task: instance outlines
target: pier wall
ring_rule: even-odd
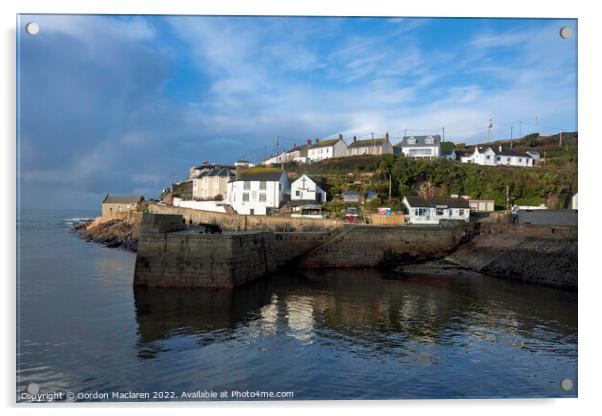
[[[170,214],[181,215],[187,223],[194,225],[202,223],[218,224],[223,230],[234,231],[272,231],[276,232],[315,231],[329,231],[339,229],[344,226],[344,220],[317,219],[270,216],[240,215],[198,210],[189,208],[177,207],[148,203],[148,212],[152,214]]]
[[[327,232],[283,232],[251,231],[217,234],[204,234],[186,230],[182,216],[145,214],[138,248],[134,284],[138,286],[163,287],[200,287],[229,288],[239,286],[270,273],[281,267],[290,266],[301,268],[339,267],[374,267],[442,257],[454,250],[470,233],[470,226],[448,227],[413,227],[348,226],[339,230]]]

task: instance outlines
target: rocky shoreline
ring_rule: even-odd
[[[123,220],[116,219],[97,224],[93,220],[79,223],[74,225],[74,229],[82,239],[104,245],[109,248],[119,248],[134,252],[137,252],[140,224],[133,223]]]

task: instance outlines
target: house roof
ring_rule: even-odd
[[[124,203],[122,204],[138,203],[144,201],[144,197],[142,195],[134,196],[122,196],[114,195],[116,196],[111,196],[107,194],[104,199],[102,203]]]
[[[238,175],[237,181],[279,181],[282,174],[286,174],[286,172],[282,170],[275,168],[252,168],[241,171]]]
[[[234,175],[234,174],[230,168],[226,167],[222,168],[221,168],[206,170],[202,171],[201,173],[193,177],[192,179],[199,179],[207,176],[208,177],[216,177],[214,176],[223,177],[229,177]]]
[[[440,135],[425,135],[421,136],[404,136],[402,140],[399,144],[404,147],[418,147],[431,146],[435,145],[439,146],[441,142],[441,138]],[[426,143],[426,139],[430,137],[434,139],[434,143]],[[417,141],[413,144],[408,143],[408,139],[413,138]]]
[[[474,149],[466,149],[460,150],[454,149],[455,152],[457,156],[464,156],[471,155],[474,153]]]
[[[309,146],[309,149],[325,147],[333,146],[341,139],[337,138],[335,139],[321,140]]]
[[[462,198],[432,198],[426,199],[415,196],[406,196],[405,198],[411,207],[425,207],[434,208],[444,206],[450,208],[469,208],[469,202]]]
[[[524,152],[517,152],[513,150],[509,149],[502,149],[502,151],[496,151],[495,149],[491,149],[497,154],[495,155],[506,156],[510,156],[527,157],[532,158],[532,156]]]
[[[384,138],[374,138],[376,139],[371,139],[359,140],[355,141],[348,145],[348,148],[366,147],[379,146],[384,144],[386,139]]]

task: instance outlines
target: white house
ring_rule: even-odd
[[[441,138],[439,135],[429,135],[425,136],[404,136],[402,140],[399,144],[401,146],[401,150],[404,155],[415,158],[435,158],[440,156]]]
[[[253,168],[245,171],[241,171],[236,178],[228,184],[228,202],[238,214],[249,215],[267,215],[273,210],[279,208],[285,203],[290,191],[290,184],[286,172],[277,168]]]
[[[337,139],[322,140],[316,139],[314,144],[310,145],[308,149],[308,159],[315,162],[330,158],[342,157],[346,156],[347,150],[347,146],[341,134]]]
[[[408,224],[439,224],[440,220],[456,220],[468,222],[470,215],[470,209],[469,202],[462,198],[434,198],[426,199],[412,196],[408,196],[403,198],[403,202],[408,211]]]
[[[517,152],[511,149],[504,149],[500,144],[496,150],[491,147],[475,147],[474,152],[467,157],[461,157],[461,161],[465,163],[473,163],[481,165],[494,166],[506,166],[531,167],[535,165],[535,159],[530,154],[522,152]]]
[[[284,151],[274,156],[271,156],[266,159],[261,163],[264,165],[279,164],[285,162],[286,162],[287,153],[288,152]]]
[[[327,191],[324,185],[320,184],[305,174],[291,183],[291,201],[306,201],[325,202],[327,198]]]

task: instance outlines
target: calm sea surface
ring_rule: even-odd
[[[183,392],[294,392],[294,399],[365,399],[535,397],[575,397],[577,393],[577,294],[482,277],[406,277],[369,270],[342,270],[283,273],[231,291],[183,290],[170,289],[134,290],[132,285],[135,257],[133,253],[84,242],[71,229],[72,219],[97,215],[94,211],[22,210],[19,222],[19,247],[17,369],[17,400],[24,400],[21,393],[38,389],[39,393],[72,392],[76,400],[111,399],[112,392],[166,392],[157,395],[180,398]],[[573,381],[572,389],[564,392],[559,383],[567,377]]]

